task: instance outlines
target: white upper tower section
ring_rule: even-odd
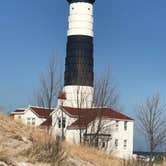
[[[67,35],[69,36],[74,35],[82,35],[89,36],[93,37],[93,5],[91,3],[83,2],[75,2],[77,3],[72,3],[70,4],[69,19],[68,17],[69,24],[68,31]]]

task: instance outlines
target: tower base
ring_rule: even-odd
[[[70,86],[65,86],[63,90],[64,93],[65,91],[66,97],[66,98],[63,103],[63,106],[77,108],[92,108],[93,104],[93,95],[94,91],[93,87],[87,86],[76,86],[72,85]]]

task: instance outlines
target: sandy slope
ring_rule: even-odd
[[[12,120],[12,118],[0,114],[0,166],[55,166],[59,164],[59,166],[132,166],[130,165],[126,165],[122,164],[122,160],[112,157],[102,151],[92,148],[84,146],[70,144],[66,142],[60,143],[52,139],[47,132],[37,129],[32,129],[25,126],[21,123],[17,121]],[[139,166],[137,165],[132,165],[133,166]]]
[[[12,118],[5,116],[2,114],[0,114],[0,165],[15,166],[45,166],[52,165],[49,163],[39,162],[35,162],[35,160],[43,160],[45,159],[40,159],[40,154],[42,157],[42,155],[48,158],[50,155],[43,153],[54,153],[50,151],[55,149],[57,148],[46,147],[49,145],[50,147],[50,138],[47,133],[38,129],[33,129],[29,128],[21,123],[22,122],[12,120]],[[55,160],[63,160],[61,165],[67,166],[74,165],[79,166],[85,165],[89,166],[93,166],[94,164],[87,162],[89,161],[84,161],[78,157],[70,155],[69,151],[67,150],[67,146],[63,146],[64,150],[62,151],[60,155],[63,155],[63,159],[62,156]],[[32,151],[32,154],[27,154],[27,151]],[[41,148],[44,146],[45,150]],[[57,165],[56,163],[53,165]],[[52,157],[51,160],[53,160]]]

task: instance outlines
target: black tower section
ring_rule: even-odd
[[[67,48],[66,52],[67,52],[65,67],[65,79],[64,81],[65,85],[74,85],[87,86],[91,86],[93,87],[93,46],[93,38],[89,36],[79,35],[75,35],[71,36],[68,36],[67,44]]]

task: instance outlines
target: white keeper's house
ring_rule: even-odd
[[[93,28],[93,5],[96,0],[67,0],[69,3],[69,16],[68,20],[69,24],[67,34],[67,43],[65,64],[64,83],[64,87],[58,98],[57,107],[53,109],[42,108],[29,106],[27,109],[17,110],[12,113],[15,119],[22,119],[25,124],[37,126],[49,126],[54,136],[55,135],[63,136],[68,141],[75,143],[83,142],[87,144],[92,144],[97,146],[116,156],[124,158],[131,157],[133,153],[133,126],[134,122],[133,119],[111,108],[96,108],[93,101],[94,87],[94,75],[93,66],[94,62],[93,51],[93,35],[94,37]]]
[[[124,158],[131,157],[133,153],[133,119],[121,113],[116,111],[111,108],[101,108],[87,107],[83,106],[82,108],[78,108],[75,104],[74,108],[72,103],[76,103],[76,100],[71,100],[69,94],[68,98],[63,96],[59,96],[58,101],[58,107],[51,113],[52,119],[52,130],[55,135],[63,136],[64,134],[66,140],[73,143],[80,143],[80,134],[81,136],[81,142],[89,144],[92,139],[95,146],[96,140],[99,147],[116,156]],[[100,127],[100,129],[97,128]]]
[[[11,117],[12,115],[15,120],[19,120],[21,121],[25,124],[29,126],[31,126],[38,127],[36,126],[50,127],[52,124],[52,117],[51,119],[50,115],[54,110],[55,109],[50,109],[41,107],[33,106],[28,106],[27,108],[23,108],[17,109],[13,112],[10,115]]]
[[[29,126],[35,127],[46,128],[51,130],[56,137],[56,135],[61,136],[63,134],[66,140],[72,143],[80,143],[80,133],[81,135],[81,141],[85,143],[90,143],[90,139],[93,139],[95,145],[95,140],[99,141],[98,144],[100,148],[105,150],[109,153],[124,158],[131,157],[133,152],[133,119],[129,117],[110,108],[80,108],[68,106],[62,106],[69,101],[62,95],[58,97],[58,106],[54,109],[50,109],[41,107],[33,106],[29,106],[24,109],[18,109],[11,113],[10,115],[14,117],[15,120],[21,120],[25,124]],[[94,137],[97,131],[97,127],[100,121],[101,123],[101,128],[98,134],[97,133],[98,138],[96,139]]]

